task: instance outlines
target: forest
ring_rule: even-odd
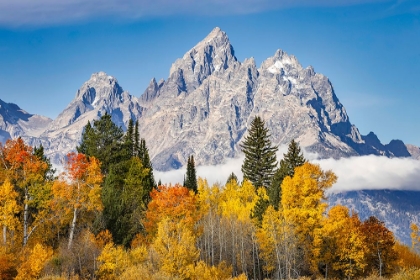
[[[76,152],[67,154],[63,172],[56,174],[42,146],[32,148],[20,138],[9,140],[0,146],[0,225],[2,232],[0,243],[0,279],[245,279],[420,279],[420,231],[418,225],[411,224],[411,244],[401,244],[384,223],[373,216],[364,221],[353,211],[342,205],[328,206],[327,190],[338,180],[333,171],[325,170],[305,159],[298,144],[292,140],[287,151],[279,162],[276,157],[277,148],[271,144],[269,132],[261,118],[255,117],[241,146],[245,159],[242,166],[243,179],[241,183],[233,172],[228,178],[220,178],[220,183],[209,185],[205,178],[196,177],[194,155],[189,156],[183,184],[166,184],[156,183],[146,141],[139,135],[137,122],[130,121],[126,132],[114,124],[110,115],[106,114],[99,119],[87,124]]]

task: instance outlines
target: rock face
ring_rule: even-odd
[[[15,104],[5,102],[0,99],[0,142],[4,142],[8,139],[12,138],[16,138],[20,136],[38,137],[52,121],[50,118],[45,117],[37,115],[30,114],[20,108]]]
[[[327,77],[314,71],[312,67],[303,68],[295,57],[279,50],[258,68],[253,58],[239,62],[225,32],[216,27],[211,33],[172,65],[168,79],[157,82],[154,77],[142,96],[137,98],[124,91],[115,78],[102,72],[96,73],[78,90],[74,99],[54,121],[35,116],[26,115],[9,104],[8,114],[0,111],[2,117],[8,119],[1,128],[4,138],[22,136],[31,145],[42,144],[54,163],[60,165],[65,154],[75,149],[81,138],[83,128],[88,122],[98,118],[106,112],[111,113],[114,122],[125,129],[130,117],[139,120],[141,137],[146,139],[154,168],[162,171],[180,167],[185,164],[189,155],[193,155],[197,165],[222,163],[225,159],[238,156],[241,152],[239,146],[254,116],[259,115],[265,120],[272,136],[272,142],[276,145],[288,144],[293,138],[309,151],[316,152],[321,157],[338,157],[369,154],[404,157],[411,155],[402,141],[394,140],[384,146],[373,133],[363,137],[356,127],[350,123],[347,113],[335,94],[332,84]],[[16,125],[11,126],[11,111],[21,112]]]
[[[273,143],[277,145],[286,144],[295,139],[310,151],[318,153],[322,157],[337,157],[370,154],[393,156],[410,156],[402,142],[385,145],[371,139],[376,137],[362,136],[356,127],[350,123],[347,113],[335,94],[331,82],[324,75],[316,73],[312,67],[303,68],[295,57],[280,50],[257,67],[253,58],[240,63],[234,55],[234,51],[226,34],[217,27],[211,33],[172,65],[168,80],[157,83],[154,78],[140,99],[141,106],[145,108],[140,121],[142,135],[146,138],[155,168],[159,170],[166,170],[184,165],[189,155],[194,154],[197,164],[218,164],[228,157],[234,157],[240,154],[239,144],[254,116],[259,115],[264,119],[272,135]]]
[[[412,157],[416,159],[419,159],[420,161],[420,147],[415,146],[410,144],[407,144],[406,146],[411,156]]]
[[[27,142],[32,145],[37,145],[42,144],[47,154],[55,165],[62,165],[64,157],[68,152],[75,150],[81,138],[84,126],[90,121],[97,119],[106,112],[112,115],[112,119],[116,124],[124,129],[130,118],[140,118],[142,110],[136,97],[131,96],[129,93],[123,90],[114,77],[110,76],[103,72],[99,72],[92,75],[90,79],[78,90],[74,99],[55,120],[50,123],[39,137],[25,137]]]

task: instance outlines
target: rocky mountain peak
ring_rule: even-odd
[[[260,67],[261,71],[267,71],[273,74],[282,74],[280,75],[289,74],[294,74],[294,72],[303,70],[301,65],[295,56],[289,55],[281,49],[278,49],[275,54],[271,57],[265,60]]]
[[[90,79],[83,84],[81,88],[77,91],[75,100],[81,100],[85,103],[91,105],[96,105],[100,100],[105,99],[116,98],[120,98],[123,90],[118,83],[117,79],[112,76],[108,75],[104,72],[98,72],[93,74],[92,74]]]
[[[238,63],[234,54],[234,50],[225,32],[223,32],[220,28],[216,27],[199,43],[187,52],[186,52],[182,58],[175,61],[170,70],[170,75],[169,79],[175,79],[177,84],[181,79],[185,85],[185,91],[190,91],[195,89],[209,76],[216,72],[222,72],[228,68]]]

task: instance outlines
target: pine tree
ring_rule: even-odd
[[[142,138],[140,141],[140,146],[139,144],[140,150],[139,157],[143,164],[144,168],[148,169],[148,172],[144,180],[145,180],[144,183],[145,187],[148,191],[148,192],[152,191],[152,189],[157,187],[154,177],[153,171],[153,167],[149,156],[148,148],[147,148],[145,139]]]
[[[270,199],[270,204],[277,210],[278,210],[281,197],[281,185],[283,181],[286,176],[293,176],[295,168],[303,165],[306,161],[298,144],[298,143],[292,140],[289,145],[287,154],[283,154],[283,158],[280,162],[280,166],[275,172],[268,194]]]
[[[229,176],[226,182],[226,184],[233,180],[239,184],[238,179],[236,175],[236,173],[235,175],[233,171]]]
[[[244,179],[249,179],[256,188],[261,187],[269,188],[277,164],[276,155],[278,148],[272,145],[269,132],[265,126],[265,122],[257,115],[252,122],[244,141],[240,146],[245,155],[245,159],[241,169],[243,173]]]
[[[44,175],[44,179],[48,181],[53,181],[55,177],[54,175],[56,170],[57,169],[53,169],[52,166],[50,159],[45,156],[44,149],[43,145],[42,144],[38,147],[34,147],[33,154],[40,160],[46,163],[47,165],[47,170],[46,170]]]
[[[187,169],[185,181],[184,186],[189,189],[195,191],[193,192],[197,193],[198,187],[197,178],[196,176],[195,163],[193,155],[191,155],[188,159],[187,165]]]
[[[120,162],[125,157],[122,142],[123,142],[124,134],[122,128],[117,126],[113,123],[111,115],[105,113],[100,119],[93,122],[93,126],[91,126],[89,122],[86,126],[82,135],[82,140],[80,144],[77,148],[78,152],[89,156],[93,156],[101,162],[101,169],[103,174],[107,174],[111,165]]]

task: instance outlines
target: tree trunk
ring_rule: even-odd
[[[28,223],[29,207],[28,202],[29,198],[28,191],[29,190],[25,189],[25,199],[24,212],[24,216],[23,233],[23,245],[24,247],[27,243],[28,239]]]
[[[74,236],[75,226],[76,228],[77,214],[77,208],[74,208],[74,213],[72,222],[70,228],[69,240],[68,245],[68,249],[71,249]]]
[[[6,245],[7,243],[7,228],[4,224],[3,226],[3,244]]]

